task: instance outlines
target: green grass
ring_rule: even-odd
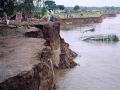
[[[76,13],[72,13],[68,14],[69,17],[68,18],[83,18],[94,17],[100,17],[102,14],[100,12],[88,13],[86,13],[82,14],[78,12]],[[55,16],[58,17],[58,16],[62,19],[63,19],[67,18],[67,13],[66,15],[66,13],[55,13]],[[48,17],[46,12],[44,15],[45,16],[42,16],[41,12],[36,12],[38,11],[34,12],[34,16],[37,17],[42,18],[40,17]]]
[[[71,13],[69,14],[69,18],[73,17],[71,18],[81,18],[94,17],[98,17],[102,15],[100,12],[95,12],[97,13],[84,13],[82,16],[81,13]],[[63,19],[66,18],[67,18],[67,14],[63,13],[58,13],[60,14],[56,14],[54,15],[58,16]],[[70,17],[70,16],[71,16],[71,17]]]

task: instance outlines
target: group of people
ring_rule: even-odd
[[[19,23],[22,21],[28,21],[26,20],[27,18],[24,13],[20,12],[17,12],[16,15],[10,18],[8,16],[6,12],[2,11],[0,11],[0,19],[1,23],[7,24],[8,25],[10,21],[10,19],[14,20],[13,19],[17,21]],[[54,15],[54,11],[52,9],[48,9],[48,21],[54,22],[57,21],[57,17]]]
[[[20,22],[19,23],[23,21],[27,21],[27,18],[25,14],[21,12],[17,12],[13,17],[9,17],[5,11],[0,11],[0,22],[3,24],[7,24],[8,25],[11,19],[12,20],[16,20],[16,22]]]

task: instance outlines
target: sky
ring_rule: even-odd
[[[53,0],[57,3],[55,4],[61,4],[67,6],[73,6],[77,5],[82,6],[96,6],[100,7],[105,6],[119,6],[120,8],[120,0]]]

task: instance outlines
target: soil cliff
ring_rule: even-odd
[[[20,33],[22,31],[25,31],[19,34],[23,34],[21,35],[17,36],[13,35],[5,36],[0,36],[0,90],[50,90],[54,89],[55,85],[54,87],[54,71],[55,67],[57,69],[71,68],[77,65],[73,60],[77,55],[77,54],[70,49],[68,44],[60,37],[60,23],[58,22],[54,22],[56,23],[49,23],[36,25],[30,29],[26,30],[21,30],[25,28],[20,29]],[[19,29],[16,30],[18,30],[17,33],[19,30]],[[25,34],[23,33],[26,32]]]

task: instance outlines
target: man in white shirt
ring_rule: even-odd
[[[54,19],[56,19],[54,15],[54,14],[53,10],[49,9],[48,12],[48,21],[53,21],[51,22],[57,21]]]

